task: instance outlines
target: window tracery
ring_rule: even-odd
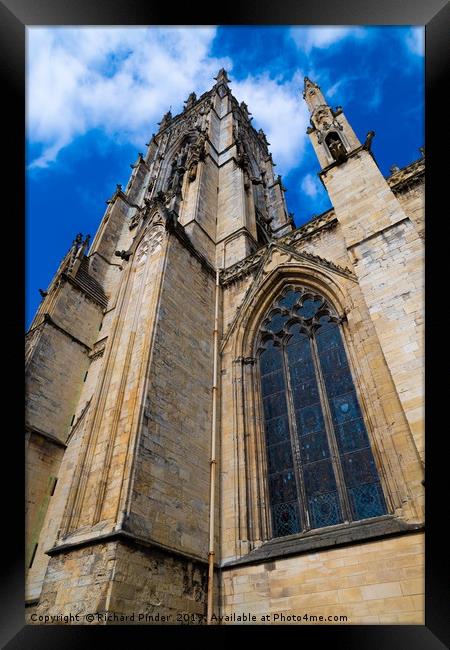
[[[341,332],[341,320],[324,297],[303,287],[288,287],[273,305],[261,326],[258,353],[267,463],[267,476],[273,536],[277,537],[384,515],[387,510],[361,407],[356,392]]]

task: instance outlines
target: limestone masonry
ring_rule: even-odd
[[[221,69],[212,88],[198,98],[191,92],[180,115],[165,114],[145,153],[138,156],[126,189],[118,184],[92,242],[79,234],[54,276],[26,337],[26,477],[27,621],[65,624],[186,624],[297,623],[333,623],[424,623],[424,507],[423,370],[424,156],[384,179],[371,152],[372,131],[361,144],[340,107],[330,107],[317,84],[306,78],[303,95],[311,115],[308,131],[333,208],[297,229],[287,211],[282,180],[275,171],[265,134],[253,128],[248,107],[234,98],[226,71]]]

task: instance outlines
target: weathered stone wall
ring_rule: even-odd
[[[220,167],[219,174],[218,208],[217,221],[217,241],[233,233],[245,225],[245,194],[243,183],[242,170],[238,167],[232,158]],[[227,267],[242,258],[227,262]]]
[[[183,557],[174,556],[154,547],[146,548],[115,540],[60,553],[52,558],[48,568],[45,584],[39,604],[27,608],[27,621],[32,624],[64,624],[62,617],[71,615],[78,618],[67,622],[70,624],[92,625],[117,624],[200,624],[204,622],[206,599],[206,566]],[[41,617],[61,617],[53,621]],[[124,615],[129,619],[124,621],[119,618]]]
[[[140,405],[140,394],[151,344],[158,299],[158,289],[165,262],[165,249],[162,231],[155,229],[140,245],[124,274],[119,301],[112,322],[105,349],[103,370],[89,427],[88,450],[76,471],[85,476],[74,512],[71,528],[90,525],[100,521],[108,521],[112,526],[118,517],[119,500],[125,498],[128,477],[129,450],[135,437]]]
[[[117,550],[117,542],[110,543],[98,544],[95,548],[91,547],[79,548],[53,557],[49,563],[44,585],[40,598],[39,603],[27,608],[27,622],[38,624],[43,621],[33,617],[46,616],[53,616],[78,615],[81,619],[78,624],[86,624],[85,614],[104,611],[106,606],[108,594],[115,567]],[[71,624],[77,624],[74,620]]]
[[[118,247],[119,240],[122,234],[128,230],[126,224],[129,211],[129,206],[121,197],[115,194],[111,200],[92,243],[90,250],[90,255],[95,251],[101,255],[106,263],[103,272],[107,274],[108,268],[107,262],[119,261],[114,255]],[[99,281],[103,281],[102,275],[98,276]]]
[[[422,182],[416,183],[410,187],[397,191],[394,190],[396,197],[404,210],[416,227],[420,235],[423,236],[425,228],[425,186],[422,178]]]
[[[322,230],[302,240],[301,238],[295,246],[296,251],[310,253],[345,268],[351,269],[352,265],[351,258],[347,250],[340,225],[337,223],[332,227]]]
[[[298,624],[424,624],[424,534],[419,533],[310,553],[251,566],[223,568],[221,574],[222,603],[221,616],[228,616],[249,613],[257,616],[256,624],[280,622],[295,624],[295,620],[273,620],[273,614],[289,616],[324,616],[324,621],[302,619]],[[271,614],[271,620],[261,621],[261,616]],[[347,620],[338,620],[333,617],[346,616]]]
[[[138,615],[136,623],[147,624],[165,623],[173,625],[188,624],[203,624],[206,611],[207,569],[206,564],[191,561],[185,557],[173,555],[163,552],[154,547],[148,549],[119,544],[117,550],[117,558],[110,598],[108,604],[108,611],[128,614],[133,611]],[[148,614],[150,619],[139,620],[139,614]]]
[[[27,402],[26,415],[27,425],[53,435],[62,441],[66,438],[72,417],[80,395],[84,376],[89,364],[88,353],[96,337],[102,317],[102,308],[67,281],[63,282],[48,296],[50,321],[40,325],[37,339],[34,343],[32,356],[27,366],[26,385]]]
[[[34,352],[32,360],[27,370],[26,391],[27,402],[26,415],[27,426],[37,429],[54,436],[63,442],[67,436],[72,418],[78,402],[84,375],[89,365],[88,350],[55,327],[50,323],[43,323],[38,345]]]
[[[30,335],[30,352],[28,358],[26,374],[26,426],[28,433],[26,452],[26,536],[27,570],[32,560],[33,567],[39,563],[39,558],[43,552],[40,536],[56,478],[58,474],[66,440],[75,418],[86,372],[89,366],[89,351],[98,331],[102,316],[102,308],[66,279],[62,278],[59,286],[53,287],[41,306],[41,322]]]
[[[40,435],[28,432],[26,436],[26,462],[25,469],[27,502],[26,507],[26,537],[27,541],[26,556],[26,566],[28,567],[33,559],[33,565],[36,558],[37,549],[35,548],[39,541],[39,537],[44,521],[49,501],[55,485],[64,451],[64,447]]]
[[[92,353],[94,358],[84,384],[77,415],[81,423],[70,440],[59,475],[59,481],[42,532],[39,549],[29,575],[28,598],[38,598],[48,561],[45,552],[56,542],[60,544],[82,538],[85,542],[112,529],[126,509],[123,527],[129,532],[206,561],[208,548],[209,465],[210,451],[212,376],[212,343],[214,311],[214,274],[174,236],[155,246],[150,245],[151,253],[138,248],[132,281],[123,289],[129,298],[124,302],[120,299],[121,310],[106,327]],[[103,390],[106,400],[95,438],[95,419]],[[140,420],[142,424],[138,438],[132,430]],[[112,345],[112,338],[120,336],[123,343]],[[147,387],[144,398],[139,397],[144,381]],[[80,478],[84,472],[87,481],[83,483]],[[132,455],[126,452],[136,445]]]
[[[102,311],[94,302],[85,299],[86,305],[82,301],[82,293],[66,282],[63,287],[70,287],[78,301],[73,306],[73,319],[66,306],[71,306],[70,297],[55,303],[54,312],[66,326],[79,323],[90,347],[83,350],[85,364],[80,373],[80,366],[67,352],[67,344],[61,343],[53,350],[52,363],[61,366],[64,379],[57,383],[50,372],[49,385],[55,392],[55,412],[59,415],[69,408],[75,419],[68,418],[66,432],[72,422],[72,436],[58,475],[58,485],[45,518],[36,555],[27,580],[27,598],[36,598],[39,594],[48,561],[45,552],[53,546],[58,537],[65,537],[82,525],[88,526],[101,516],[104,492],[110,486],[105,478],[117,460],[113,452],[114,437],[117,433],[116,407],[121,408],[123,395],[117,399],[117,389],[120,393],[120,378],[126,356],[125,348],[130,345],[129,338],[135,325],[132,299],[131,315],[119,311],[119,320],[116,307],[117,296],[113,296],[112,306],[101,323]],[[116,477],[112,483],[115,490],[114,498],[109,498],[108,503],[114,524],[117,505],[117,499],[122,486]],[[123,453],[127,446],[129,432],[120,428],[120,439],[123,444],[114,446],[122,455],[119,461],[120,477],[123,473]],[[125,338],[117,364],[111,350],[112,342],[122,333]],[[101,410],[108,398],[112,398],[109,413],[103,414]],[[140,286],[138,281],[135,285],[135,309]],[[90,399],[91,403],[84,415],[80,426],[78,422]],[[102,339],[106,345],[102,356],[95,355],[102,347]],[[139,330],[140,338],[150,329],[144,326]],[[97,320],[91,315],[92,305],[96,306]],[[153,287],[155,278],[150,274],[147,279]],[[66,388],[68,395],[64,395],[64,380],[68,382]],[[148,297],[151,302],[154,291],[150,291]],[[138,350],[138,368],[142,361]],[[145,316],[152,319],[151,310]],[[125,323],[119,321],[122,313]],[[77,373],[76,382],[72,373]],[[126,408],[131,405],[126,401]],[[45,476],[40,480],[45,482]]]
[[[412,223],[408,220],[381,234],[377,246],[371,241],[361,243],[357,250],[359,258],[355,265],[355,269],[359,276],[361,288],[369,305],[370,315],[375,324],[383,351],[396,385],[397,392],[404,409],[420,455],[424,458],[424,379],[423,375],[424,355],[423,243]]]
[[[84,435],[88,410],[79,414],[67,443],[67,447],[62,458],[58,473],[58,478],[54,492],[51,498],[48,490],[43,493],[47,507],[38,538],[38,545],[32,565],[27,571],[26,582],[26,591],[25,595],[26,601],[33,601],[39,598],[50,558],[47,552],[54,546],[58,536],[65,536],[69,517],[71,513],[70,502],[71,493],[75,486],[76,476],[76,468],[83,451]],[[45,472],[41,472],[40,479],[44,482],[48,474],[48,467]]]
[[[209,146],[209,152],[204,161],[199,161],[195,180],[191,184],[186,178],[184,188],[183,200],[179,222],[185,227],[187,233],[197,250],[205,256],[210,262],[214,263],[215,253],[216,221],[217,205],[217,192],[219,171],[213,150]]]
[[[214,291],[215,277],[175,237],[171,237],[167,254],[166,269],[162,285],[145,401],[147,413],[136,453],[136,466],[130,512],[126,527],[141,536],[146,536],[165,545],[206,559],[208,542],[209,466],[213,369]]]
[[[361,151],[354,155],[344,164],[322,172],[325,185],[328,191],[348,249],[353,259],[353,266],[386,360],[420,454],[424,454],[423,429],[424,425],[423,402],[424,396],[423,373],[423,319],[424,257],[423,242],[414,224],[404,212],[399,202],[368,152]]]
[[[224,288],[223,295],[223,324],[222,331],[225,335],[227,331],[239,310],[245,295],[254,280],[255,271],[254,273],[249,273],[229,284]]]
[[[98,252],[94,251],[89,258],[89,273],[100,282],[109,300],[108,305],[108,310],[113,307],[118,287],[120,284],[121,274],[123,267],[120,259],[116,257],[110,262],[102,258]],[[128,241],[125,242],[125,246],[121,246],[121,242],[119,239],[117,247],[120,250],[128,248]],[[123,239],[128,239],[130,235],[125,232],[129,230],[128,226],[122,235]]]

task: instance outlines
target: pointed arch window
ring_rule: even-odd
[[[334,160],[338,161],[342,161],[346,159],[347,152],[341,137],[335,131],[331,131],[325,138],[325,142],[330,153]]]
[[[287,288],[277,301],[262,324],[258,354],[266,449],[268,484],[273,536],[278,537],[349,522],[385,515],[387,510],[363,415],[356,392],[341,332],[340,319],[322,296],[301,287]]]

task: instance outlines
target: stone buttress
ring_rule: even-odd
[[[33,611],[44,613],[148,610],[168,614],[180,611],[204,614],[208,544],[208,506],[215,268],[235,264],[273,238],[292,230],[292,220],[286,209],[281,178],[275,175],[264,132],[253,129],[247,107],[232,96],[226,71],[220,70],[213,88],[199,98],[191,92],[180,115],[165,114],[145,153],[139,154],[126,189],[117,186],[90,248],[78,236],[49,287],[28,335],[27,415],[28,445],[27,495],[29,500],[27,601]]]

